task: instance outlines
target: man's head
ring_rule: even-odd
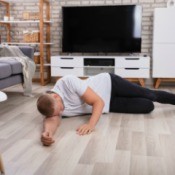
[[[48,93],[41,95],[38,99],[37,104],[37,108],[39,112],[43,115],[47,117],[57,116],[61,116],[62,113],[64,109],[63,103],[61,98],[58,94],[52,93]]]

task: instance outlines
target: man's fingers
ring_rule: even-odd
[[[47,132],[46,132],[42,134],[42,137],[43,139],[52,140],[52,136],[51,133]]]
[[[50,139],[48,138],[50,138],[52,137],[48,135],[50,134],[43,134],[42,137]]]
[[[87,134],[89,130],[90,129],[85,129],[82,134],[83,135]]]
[[[41,139],[42,142],[45,143],[53,143],[54,141],[55,140],[51,137],[46,137],[42,136]]]
[[[55,139],[51,138],[46,138],[42,137],[41,140],[48,141],[53,141]]]
[[[76,129],[77,133],[77,134],[82,135],[89,134],[95,129],[91,128],[92,127],[87,124],[86,124],[82,126],[80,126],[80,127]]]
[[[42,143],[45,145],[50,145],[55,142],[54,140],[50,141],[43,140]]]
[[[89,129],[87,127],[83,127],[79,132],[80,135],[85,135],[88,131]]]

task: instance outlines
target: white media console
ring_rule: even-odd
[[[54,77],[58,77],[70,74],[75,75],[79,77],[86,77],[98,74],[99,73],[105,72],[114,73],[124,78],[135,80],[139,81],[142,86],[144,86],[144,78],[149,78],[150,76],[150,57],[146,56],[52,56],[51,59],[51,76]]]

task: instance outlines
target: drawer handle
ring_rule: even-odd
[[[127,70],[139,70],[139,68],[124,68]]]
[[[74,69],[74,67],[59,67],[62,69]]]
[[[141,58],[125,58],[125,60],[139,60]]]
[[[69,60],[73,60],[75,58],[70,57],[66,58],[62,57],[59,59]]]

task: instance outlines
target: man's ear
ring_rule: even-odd
[[[57,94],[53,94],[53,97],[56,98],[58,97]]]

